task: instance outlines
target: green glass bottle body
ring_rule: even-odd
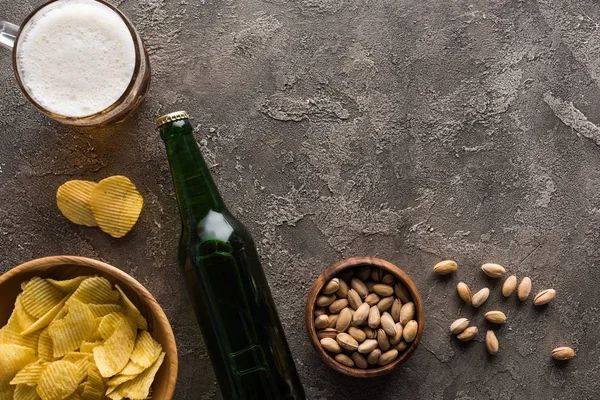
[[[214,183],[192,133],[192,126],[186,118],[164,124],[160,127],[161,137],[165,144],[182,221],[182,231],[179,246],[179,263],[184,272],[196,316],[224,399],[306,399],[253,241],[246,229],[227,209]]]

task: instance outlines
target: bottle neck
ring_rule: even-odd
[[[165,144],[172,177],[180,212],[184,227],[190,223],[195,224],[207,215],[210,210],[221,212],[225,210],[225,206],[192,133],[193,129],[188,119],[165,123],[160,129],[161,137]]]

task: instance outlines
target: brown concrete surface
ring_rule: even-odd
[[[176,263],[179,220],[163,147],[153,125],[157,116],[183,108],[192,114],[197,137],[225,200],[255,238],[309,400],[463,399],[600,399],[599,303],[600,297],[600,4],[592,0],[475,0],[471,1],[299,0],[122,0],[114,2],[132,19],[148,44],[154,79],[146,102],[130,120],[115,128],[82,131],[61,126],[35,111],[18,89],[12,75],[9,52],[1,52],[0,101],[0,273],[35,257],[63,254],[82,255],[106,261],[134,275],[157,297],[171,320],[179,345],[181,368],[176,399],[221,399]],[[314,279],[328,265],[346,256],[375,255],[400,265],[413,277],[423,296],[427,314],[423,343],[411,360],[389,376],[361,382],[335,373],[322,363],[308,343],[302,317],[305,296]],[[114,174],[125,174],[135,182],[147,202],[137,226],[125,238],[116,240],[96,229],[72,225],[57,211],[54,198],[57,187],[68,179],[98,180]],[[501,298],[500,284],[484,278],[478,267],[487,260],[504,264],[511,273],[532,278],[535,291],[552,286],[558,292],[556,301],[543,309]],[[486,355],[484,311],[499,308],[508,314],[508,323],[498,331],[501,352],[495,358]],[[477,312],[459,302],[454,289],[459,279],[478,289],[486,284],[493,290],[490,300]],[[458,316],[469,316],[482,332],[474,342],[462,345],[449,336],[448,326]],[[15,22],[22,20],[41,0],[0,0],[1,16]],[[435,279],[430,266],[444,258],[456,258],[461,268],[451,279]],[[568,363],[555,364],[549,356],[553,347],[573,345],[578,356]]]

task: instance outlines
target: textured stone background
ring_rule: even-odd
[[[181,370],[176,399],[219,399],[218,389],[175,262],[179,221],[162,143],[153,127],[156,116],[182,108],[193,114],[198,139],[226,201],[255,237],[309,399],[595,399],[600,389],[599,314],[600,170],[600,6],[593,0],[550,1],[244,0],[122,0],[116,2],[132,19],[149,45],[154,80],[147,101],[129,121],[112,129],[82,131],[66,128],[37,113],[19,92],[10,70],[8,52],[1,53],[0,94],[0,272],[36,257],[61,254],[83,255],[107,261],[134,275],[156,296],[170,317],[179,344]],[[305,293],[325,266],[354,254],[378,256],[396,263],[411,275],[422,293],[427,313],[423,343],[408,363],[387,377],[360,382],[328,370],[308,343],[302,320]],[[94,229],[72,225],[58,213],[54,199],[56,188],[69,178],[98,180],[113,174],[126,174],[135,182],[147,201],[135,230],[119,241]],[[513,274],[532,277],[535,290],[554,286],[558,299],[545,310],[501,298],[498,284],[484,278],[477,268],[485,261],[502,262]],[[470,344],[458,344],[446,331],[452,319],[469,315],[484,332],[483,311],[496,308],[507,311],[510,322],[498,332],[501,349],[497,357],[486,356],[482,334]],[[478,313],[460,303],[453,288],[460,279],[475,288],[490,285],[493,295]],[[17,23],[42,1],[0,0],[2,16]],[[437,280],[430,272],[432,264],[447,257],[456,259],[462,268],[449,280]],[[560,366],[549,359],[552,347],[572,344],[579,356]]]

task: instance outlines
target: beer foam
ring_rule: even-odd
[[[58,0],[39,11],[27,25],[21,35],[17,49],[17,66],[24,86],[32,98],[44,108],[56,114],[72,117],[82,117],[91,115],[106,109],[118,100],[128,87],[134,71],[136,58],[133,38],[127,26],[120,16],[104,4],[90,0]]]

